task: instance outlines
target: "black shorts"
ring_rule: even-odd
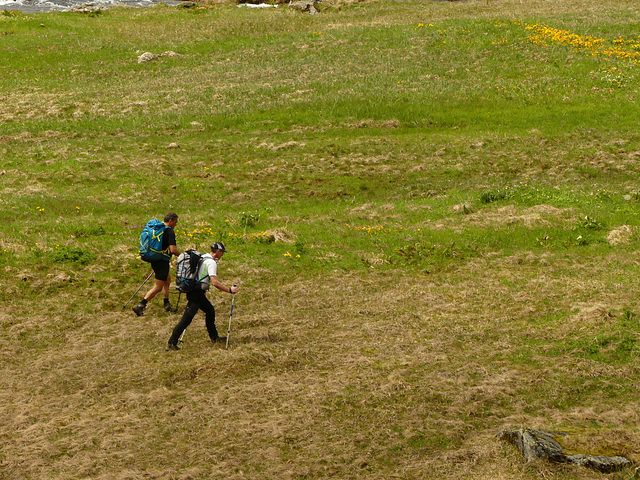
[[[165,261],[156,261],[151,263],[151,265],[155,274],[155,280],[167,281],[169,275],[170,263]]]

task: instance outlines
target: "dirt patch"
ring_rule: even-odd
[[[611,230],[607,236],[607,240],[610,245],[614,246],[627,244],[631,242],[631,241],[637,233],[637,227],[626,225],[624,225]]]
[[[562,209],[547,205],[539,205],[525,209],[521,209],[514,205],[510,205],[493,208],[484,208],[477,211],[475,207],[465,204],[464,208],[454,207],[454,212],[457,216],[436,223],[430,227],[436,230],[450,229],[452,224],[482,227],[507,227],[511,225],[518,225],[531,228],[536,227],[551,227],[559,224],[575,222],[575,213],[573,209]]]

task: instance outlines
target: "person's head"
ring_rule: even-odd
[[[172,228],[173,228],[177,225],[178,221],[178,216],[175,212],[170,212],[165,215],[164,219],[164,223],[168,226]]]
[[[215,242],[215,243],[211,245],[211,253],[213,257],[217,259],[221,258],[226,251],[226,250],[222,242]]]

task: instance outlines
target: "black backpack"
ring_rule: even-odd
[[[198,275],[199,272],[204,259],[200,253],[191,249],[180,254],[177,259],[176,272],[176,288],[180,291],[186,293],[196,289],[208,290],[208,283],[202,282]]]

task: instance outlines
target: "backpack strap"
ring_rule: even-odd
[[[198,279],[199,282],[204,282],[205,278],[208,277],[208,269],[206,268],[206,264],[207,260],[211,260],[209,258],[201,257],[198,266],[198,271],[200,271],[200,267],[202,269],[201,274]]]

